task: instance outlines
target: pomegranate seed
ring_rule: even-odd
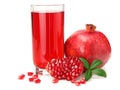
[[[59,80],[56,78],[55,78],[51,81],[54,83],[58,83]]]
[[[19,81],[20,80],[23,80],[25,78],[25,74],[22,74],[18,76]]]
[[[41,81],[38,76],[39,75],[32,73],[34,72],[27,72],[27,75],[31,77],[28,77],[28,81],[31,82],[37,83],[36,84],[41,82]],[[23,80],[25,76],[25,74],[22,74],[18,76],[19,81],[20,80]]]
[[[68,76],[66,78],[68,81],[72,79],[70,78],[72,77]]]
[[[41,82],[41,80],[40,79],[36,79],[34,82],[37,84]]]
[[[34,74],[32,78],[37,79],[38,79],[38,75],[36,73],[35,76]]]
[[[81,84],[81,82],[75,82],[76,87],[77,86],[80,86]]]
[[[80,80],[81,84],[85,84],[86,82],[86,80],[84,79],[82,79]]]
[[[76,79],[71,80],[72,83],[75,83],[76,81]]]
[[[29,82],[33,82],[34,80],[34,78],[29,78]]]
[[[28,77],[29,76],[31,76],[35,73],[31,72],[27,72]]]

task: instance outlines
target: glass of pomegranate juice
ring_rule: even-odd
[[[31,5],[31,11],[32,27],[32,35],[33,57],[33,62],[36,68],[36,74],[44,74],[43,70],[44,71],[46,67],[46,66],[50,60],[58,58],[63,58],[64,56],[64,5],[62,4],[58,5]]]

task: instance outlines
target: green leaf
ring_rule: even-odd
[[[92,76],[92,72],[89,68],[87,71],[86,69],[85,76],[85,80],[88,81]]]
[[[93,69],[97,67],[102,64],[102,61],[100,60],[94,60],[90,66],[90,69]]]
[[[84,65],[85,68],[88,69],[89,69],[90,66],[88,62],[85,58],[80,58],[80,59]]]
[[[95,69],[93,69],[92,72],[99,76],[106,77],[107,76],[105,71],[103,69],[97,68]]]

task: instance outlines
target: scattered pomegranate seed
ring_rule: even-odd
[[[85,84],[86,82],[86,80],[84,79],[82,79],[80,80],[81,84]]]
[[[41,82],[41,81],[38,76],[38,74],[34,74],[33,72],[27,72],[28,80],[29,82],[33,82],[36,83],[36,84]],[[19,81],[20,80],[23,80],[25,76],[25,74],[22,74],[18,76]]]
[[[77,86],[80,86],[81,84],[81,82],[75,82],[76,87]]]
[[[34,80],[34,78],[29,78],[29,82],[33,82]]]
[[[34,74],[32,78],[37,79],[38,79],[38,75],[36,73],[35,76]]]
[[[19,81],[20,80],[23,80],[25,76],[25,74],[22,74],[18,76]]]
[[[58,83],[59,80],[56,78],[55,78],[51,81],[54,83]]]
[[[41,80],[40,79],[36,79],[34,82],[37,84],[41,82]]]
[[[31,72],[27,72],[28,77],[29,76],[31,76],[35,73]]]

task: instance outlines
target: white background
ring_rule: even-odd
[[[120,29],[120,5],[119,0],[1,0],[0,3],[0,90],[72,90],[70,89],[79,90],[102,90],[115,89],[119,90],[120,88],[119,82],[120,80],[120,69],[119,71],[120,66],[119,61],[120,63],[120,52],[119,54],[120,47],[120,43],[119,39],[120,37],[119,33]],[[103,68],[106,70],[107,74],[107,78],[102,78],[93,76],[93,80],[92,78],[87,84],[78,87],[71,83],[66,81],[61,81],[57,84],[52,84],[51,82],[51,78],[46,76],[42,77],[41,76],[42,82],[40,82],[42,83],[37,85],[33,83],[29,83],[26,78],[25,80],[21,81],[17,80],[18,75],[22,73],[26,73],[28,71],[34,71],[34,66],[32,60],[32,51],[31,30],[31,24],[30,5],[33,4],[65,4],[65,40],[75,31],[80,29],[84,29],[86,23],[91,23],[97,26],[97,30],[98,30],[104,33],[108,38],[110,42],[112,49],[112,53],[111,57],[109,61]]]

